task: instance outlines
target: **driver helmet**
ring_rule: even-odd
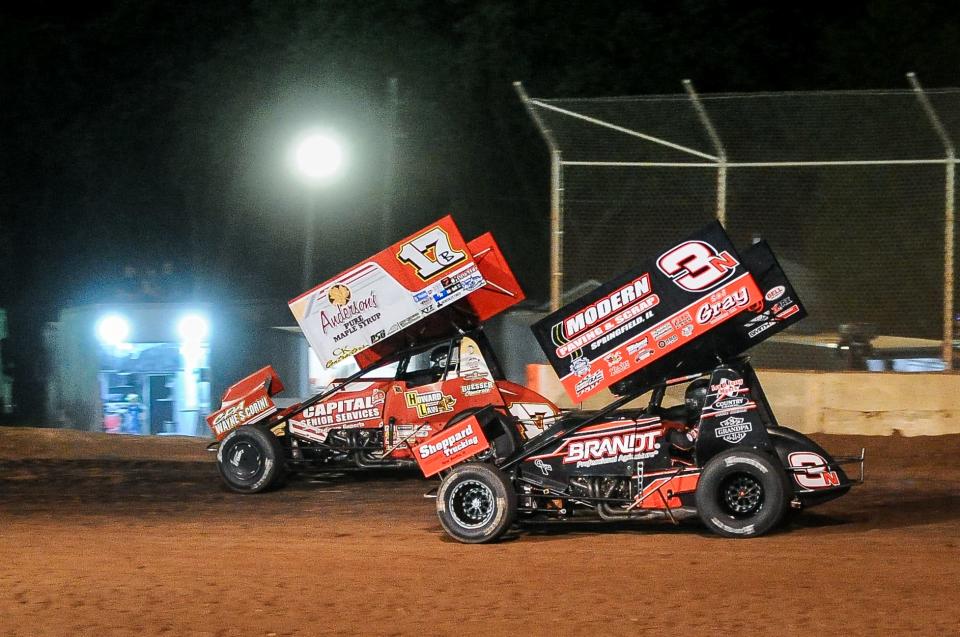
[[[698,419],[705,404],[708,390],[709,380],[705,378],[701,378],[692,382],[685,390],[684,399],[690,421],[694,421]]]
[[[431,351],[430,356],[430,366],[434,369],[444,369],[447,363],[448,347],[444,346],[440,346]]]

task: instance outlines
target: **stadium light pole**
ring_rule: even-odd
[[[319,189],[329,185],[342,174],[344,163],[344,153],[342,145],[336,136],[326,131],[311,130],[302,134],[294,143],[292,157],[296,171],[309,187],[307,204],[302,272],[302,290],[309,289],[313,284],[313,264],[315,249],[315,219],[317,212],[317,194]]]

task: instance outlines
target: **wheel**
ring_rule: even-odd
[[[256,493],[261,492],[273,486],[279,486],[286,474],[283,452],[280,442],[271,432],[255,426],[240,426],[230,433],[220,444],[217,455],[217,463],[220,473],[226,484],[231,490],[241,493]]]
[[[752,537],[761,535],[771,530],[784,519],[789,503],[789,492],[786,474],[781,466],[767,455],[749,449],[731,449],[715,456],[706,465],[698,483],[695,498],[698,515],[705,525],[713,532],[726,537]]]
[[[456,467],[443,479],[437,495],[437,513],[442,526],[449,535],[461,542],[468,543],[485,543],[497,540],[513,523],[517,514],[517,496],[510,481],[501,471],[491,465],[480,463],[467,463]]]

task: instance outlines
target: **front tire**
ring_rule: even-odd
[[[253,425],[249,425],[236,428],[220,444],[217,455],[217,465],[225,484],[233,491],[246,494],[262,492],[281,483],[286,474],[282,447],[278,439],[269,431]]]
[[[768,532],[783,520],[789,504],[788,485],[786,474],[781,466],[767,455],[750,449],[731,449],[715,456],[706,465],[699,481],[695,497],[698,514],[703,523],[713,532],[726,537],[738,538],[759,536]]]
[[[453,538],[464,543],[484,543],[496,541],[507,531],[516,519],[517,511],[517,497],[512,485],[505,474],[491,465],[480,463],[466,463],[454,468],[443,480],[437,494],[437,514],[443,528]]]

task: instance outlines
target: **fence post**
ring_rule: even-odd
[[[562,164],[561,153],[552,132],[547,126],[535,109],[521,82],[515,81],[513,85],[520,99],[523,103],[528,113],[540,131],[549,149],[551,158],[551,199],[550,222],[550,311],[556,311],[562,305],[563,285],[563,234],[562,183]]]
[[[943,144],[946,155],[945,178],[944,250],[944,270],[943,279],[944,291],[942,356],[947,370],[953,369],[954,307],[954,229],[955,197],[955,176],[956,158],[954,145],[933,106],[914,73],[910,72],[907,77],[931,125]]]
[[[727,155],[723,144],[690,79],[684,79],[682,82],[696,112],[710,139],[718,158],[716,217],[725,228],[727,219],[726,210],[727,168]]]

